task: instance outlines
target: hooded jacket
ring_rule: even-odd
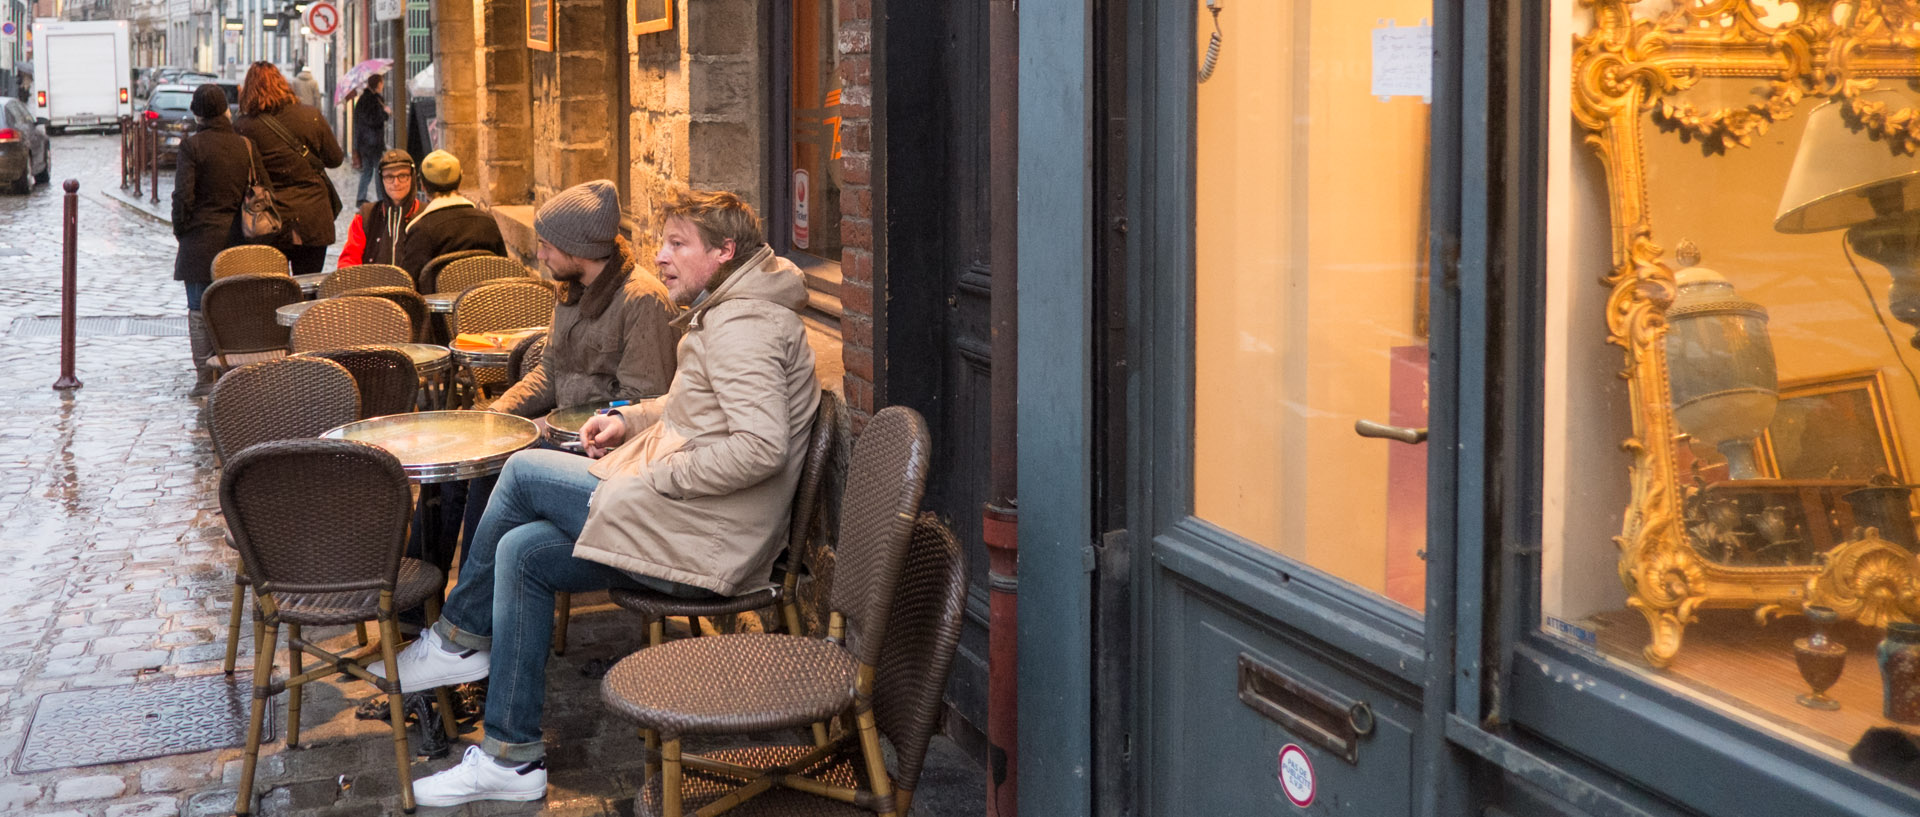
[[[616,410],[630,430],[623,444],[591,466],[590,472],[603,481],[590,499],[588,516],[573,555],[631,572],[733,595],[767,580],[785,539],[791,505],[820,391],[800,312],[808,300],[802,272],[764,245],[699,304],[673,322],[685,331],[678,347],[678,369],[666,396]]]
[[[556,408],[607,400],[637,400],[664,394],[675,372],[677,331],[672,324],[679,312],[664,285],[654,276],[636,268],[633,247],[621,237],[608,267],[585,289],[569,283],[567,295],[555,307],[545,351],[539,364],[489,406],[489,410],[534,418]]]
[[[380,199],[363,205],[350,224],[348,236],[336,265],[342,267],[360,264],[382,264],[399,266],[406,222],[421,212],[422,206],[417,196],[417,179],[410,179],[408,192],[401,204],[393,203],[382,188]]]
[[[428,263],[438,256],[463,250],[482,249],[496,255],[507,256],[504,238],[492,216],[480,210],[469,200],[457,194],[434,197],[410,219],[405,226],[399,266],[406,270],[418,284],[422,272]]]

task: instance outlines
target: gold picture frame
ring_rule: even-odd
[[[1652,635],[1641,655],[1655,667],[1667,667],[1680,649],[1685,628],[1703,608],[1752,610],[1758,619],[1800,609],[1803,603],[1834,603],[1821,594],[1871,581],[1920,599],[1920,578],[1907,560],[1876,559],[1877,575],[1868,576],[1860,559],[1829,558],[1826,565],[1734,566],[1711,562],[1693,545],[1684,516],[1688,498],[1698,491],[1680,470],[1682,435],[1673,414],[1666,351],[1666,311],[1676,295],[1675,269],[1662,258],[1683,237],[1657,234],[1650,209],[1645,147],[1649,139],[1676,139],[1699,144],[1703,159],[1748,147],[1774,123],[1792,117],[1802,101],[1831,100],[1845,105],[1847,116],[1887,148],[1910,153],[1920,148],[1919,110],[1884,110],[1861,95],[1877,86],[1920,80],[1920,0],[1801,0],[1785,21],[1769,21],[1778,8],[1751,0],[1694,0],[1642,17],[1637,0],[1582,0],[1592,10],[1593,28],[1574,39],[1573,112],[1584,141],[1603,165],[1610,203],[1612,264],[1602,283],[1610,289],[1605,316],[1609,342],[1622,350],[1633,432],[1621,445],[1631,455],[1630,498],[1618,537],[1618,575],[1628,594],[1627,605],[1647,619]],[[1740,80],[1760,86],[1747,104],[1702,109],[1680,96],[1705,80]],[[1886,543],[1863,540],[1835,550]]]
[[[1883,372],[1874,369],[1781,383],[1779,408],[1767,432],[1760,438],[1759,460],[1768,476],[1778,479],[1816,479],[1869,480],[1880,472],[1890,475],[1896,483],[1908,483],[1908,469],[1886,395]]]
[[[556,21],[554,0],[526,0],[527,28],[527,46],[531,49],[550,52],[554,50],[554,32]]]
[[[675,0],[627,0],[629,25],[629,36],[637,36],[668,31],[672,29]]]

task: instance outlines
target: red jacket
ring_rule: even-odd
[[[378,263],[399,266],[400,243],[404,236],[404,225],[418,214],[422,206],[418,199],[410,196],[407,201],[408,209],[400,219],[390,217],[394,208],[383,202],[371,202],[361,208],[351,223],[347,240],[338,259],[337,266],[344,267],[366,263]],[[374,253],[380,258],[368,259],[368,238],[366,224],[370,221],[376,223]]]

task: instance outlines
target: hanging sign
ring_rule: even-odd
[[[810,230],[809,222],[810,176],[806,169],[796,169],[793,173],[793,217],[792,242],[795,247],[806,250],[809,246]]]
[[[330,2],[316,2],[308,6],[305,16],[306,26],[315,34],[321,36],[329,36],[337,29],[340,19],[339,10]]]
[[[379,21],[393,21],[403,19],[405,8],[405,0],[374,0],[375,19]]]
[[[1289,744],[1280,750],[1278,758],[1279,766],[1278,778],[1284,794],[1292,805],[1303,808],[1309,806],[1314,802],[1317,786],[1315,775],[1311,762],[1302,748],[1295,744]]]

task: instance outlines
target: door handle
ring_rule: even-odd
[[[1360,739],[1375,731],[1375,717],[1368,703],[1346,697],[1307,680],[1262,663],[1248,653],[1238,655],[1238,696],[1242,703],[1301,738],[1317,745],[1351,764],[1356,765]]]
[[[1394,426],[1362,419],[1355,421],[1354,427],[1355,433],[1362,437],[1388,439],[1408,444],[1422,444],[1428,439],[1428,429]]]

